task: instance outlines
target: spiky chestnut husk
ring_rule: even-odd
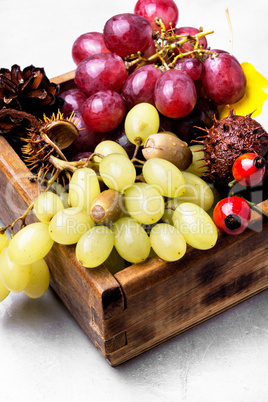
[[[233,164],[236,158],[245,153],[250,152],[254,152],[263,157],[267,163],[268,157],[268,134],[258,122],[251,118],[251,114],[245,116],[235,115],[231,109],[229,115],[219,120],[215,119],[213,126],[209,129],[206,129],[207,135],[203,137],[203,145],[204,159],[207,170],[205,176],[210,181],[223,193],[227,192],[229,182],[233,180],[232,171]]]
[[[22,158],[26,164],[36,175],[36,179],[42,182],[54,176],[57,172],[58,168],[53,164],[51,156],[67,161],[61,150],[69,146],[79,133],[75,123],[77,123],[74,115],[72,115],[68,118],[64,118],[60,111],[57,115],[53,114],[51,118],[44,116],[44,120],[42,121],[31,118],[32,123],[30,128],[26,137],[21,138],[21,140],[27,143],[21,147],[22,153]]]

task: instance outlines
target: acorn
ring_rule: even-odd
[[[106,225],[110,223],[114,222],[120,218],[124,209],[123,204],[123,198],[122,194],[118,191],[111,189],[102,191],[90,204],[89,213],[91,218],[94,222],[102,225]]]
[[[143,147],[142,151],[143,155],[146,160],[157,157],[157,158],[161,158],[169,161],[181,170],[185,170],[189,167],[192,162],[192,153],[187,143],[178,138],[174,133],[167,131],[150,135],[147,139]]]

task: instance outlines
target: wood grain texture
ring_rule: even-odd
[[[189,249],[187,253],[180,261],[171,263],[155,258],[149,259],[143,263],[131,266],[113,275],[103,266],[93,269],[85,269],[75,260],[74,247],[55,244],[46,259],[51,270],[51,286],[92,341],[106,359],[110,365],[115,366],[204,321],[252,296],[268,287],[268,266],[267,251],[268,225],[257,212],[253,212],[249,229],[239,236],[221,235],[217,244],[213,249],[205,251]],[[27,180],[31,173],[3,137],[0,137],[0,195],[1,209],[0,216],[5,223],[9,223],[19,216],[39,193],[38,185]],[[74,71],[53,79],[64,90],[73,86]],[[268,212],[268,200],[262,202],[262,208]],[[36,221],[34,214],[30,214],[28,222]]]

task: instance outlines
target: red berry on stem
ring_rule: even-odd
[[[154,97],[155,95],[155,104],[160,113],[167,117],[176,118],[181,118],[187,116],[193,109],[196,103],[197,95],[194,82],[188,74],[175,69],[165,71],[158,79],[155,86]]]
[[[161,71],[153,65],[149,64],[139,68],[132,73],[128,77],[124,82],[121,89],[121,94],[125,101],[128,109],[130,109],[134,106],[139,103],[145,102],[150,104],[155,105],[154,98],[154,90],[157,79],[162,75]]]
[[[109,90],[104,91],[99,91],[94,94],[87,99],[84,104],[82,110],[82,116],[87,127],[94,131],[105,133],[115,129],[123,120],[125,116],[126,112],[126,107],[123,99],[117,92]]]
[[[180,27],[176,29],[174,33],[179,36],[184,35],[185,35],[185,39],[188,35],[193,36],[201,32],[200,31],[200,30],[194,27]],[[194,46],[192,45],[191,41],[186,41],[180,48],[181,52],[185,53],[194,50]],[[203,37],[199,42],[203,49],[207,49],[207,41],[206,37]],[[178,41],[184,39],[184,37],[180,37],[182,38],[177,39]],[[179,53],[177,49],[174,49],[175,53]]]
[[[207,97],[218,105],[224,105],[236,103],[244,96],[246,85],[246,79],[243,70],[241,66],[234,57],[227,53],[220,53],[218,56],[208,57],[204,64],[204,73],[202,78],[203,88]]]
[[[141,15],[149,21],[153,29],[160,30],[159,26],[155,24],[155,18],[160,17],[163,21],[166,29],[169,29],[171,23],[173,28],[175,27],[178,21],[179,13],[176,3],[172,0],[138,0],[135,6],[134,10],[135,14]]]
[[[244,186],[253,186],[261,182],[265,173],[266,162],[264,158],[254,153],[245,153],[238,157],[235,161],[232,168],[232,173],[235,180],[237,182]]]
[[[195,58],[181,58],[183,59],[178,59],[175,65],[175,69],[186,72],[194,81],[201,79],[204,71],[204,66],[202,62],[199,59]]]
[[[213,219],[216,226],[222,231],[227,234],[233,235],[237,235],[243,232],[247,227],[250,219],[251,211],[249,206],[247,202],[242,198],[238,196],[231,196],[223,199],[218,202],[215,207],[213,213]]]
[[[89,32],[81,35],[77,38],[73,44],[72,49],[72,57],[75,64],[78,65],[81,61],[90,56],[94,54],[103,53],[110,53],[105,44],[103,38],[103,34],[98,32]]]
[[[89,96],[100,90],[112,90],[116,92],[119,92],[123,83],[128,75],[128,74],[123,61],[121,57],[116,54],[110,53],[101,53],[99,54],[93,55],[85,59],[77,66],[75,74],[75,83],[79,89]]]
[[[114,16],[107,21],[104,27],[103,34],[104,41],[108,49],[112,52],[117,54],[122,57],[125,57],[132,54],[136,54],[138,51],[143,52],[151,45],[152,39],[152,28],[149,22],[143,17],[135,14],[127,13],[122,13]]]
[[[61,108],[61,112],[67,117],[71,115],[72,111],[73,112],[81,111],[82,106],[85,101],[86,101],[87,97],[82,91],[77,88],[71,88],[61,93],[60,96],[64,101],[63,107]]]

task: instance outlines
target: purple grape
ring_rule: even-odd
[[[144,51],[143,56],[146,59],[148,59],[156,53],[156,44],[154,40],[152,39],[148,48]],[[151,63],[154,63],[154,61],[151,61]]]
[[[73,88],[65,91],[60,94],[60,96],[64,101],[63,107],[61,108],[61,112],[67,117],[71,115],[72,112],[80,111],[84,102],[86,101],[87,97],[82,91],[77,88]]]
[[[169,117],[167,117],[165,116],[160,113],[159,112],[160,121],[159,130],[158,130],[159,132],[166,131],[173,132],[174,130],[174,122],[177,120]]]
[[[138,0],[135,6],[134,12],[139,15],[145,17],[150,23],[153,29],[160,30],[159,26],[155,24],[155,18],[160,17],[163,21],[166,29],[169,29],[171,23],[173,28],[175,28],[178,21],[179,13],[176,3],[172,0]]]
[[[218,105],[223,105],[236,103],[238,101],[242,98],[245,92],[246,84],[246,79],[241,66],[234,57],[227,53],[219,53],[218,57],[208,57],[204,64],[204,73],[202,78],[203,88],[208,98],[215,102]]]
[[[175,65],[175,69],[186,72],[194,81],[199,80],[203,75],[204,70],[204,66],[202,62],[199,59],[195,58],[181,58],[183,59],[178,59]]]
[[[92,152],[81,152],[79,153],[78,153],[74,155],[70,158],[70,161],[79,161],[81,159],[87,159],[91,154],[92,156]]]
[[[103,34],[99,32],[89,32],[81,35],[77,38],[73,44],[72,49],[72,57],[75,64],[78,65],[81,61],[90,56],[94,54],[103,53],[110,53],[110,52],[105,45],[103,38]]]
[[[184,35],[186,38],[188,35],[193,36],[197,34],[200,33],[200,30],[194,27],[180,27],[176,29],[174,33],[179,36]],[[185,42],[180,48],[181,52],[185,53],[194,50],[194,48],[190,41]],[[203,49],[207,49],[207,41],[206,37],[203,37],[199,42]],[[183,37],[179,39],[176,40],[178,41],[184,39]],[[175,49],[175,53],[178,53],[178,51],[179,50]]]
[[[154,90],[157,79],[162,75],[161,71],[153,65],[149,64],[139,68],[132,73],[128,77],[124,82],[121,89],[121,94],[124,99],[126,103],[127,108],[130,109],[134,106],[139,103],[145,102],[154,105]]]
[[[197,97],[195,85],[193,81],[188,74],[174,69],[165,71],[157,80],[154,93],[155,99],[155,104],[160,113],[167,117],[176,118],[181,118],[187,116],[193,109],[196,103]]]
[[[131,159],[133,155],[135,150],[135,146],[134,144],[130,142],[125,133],[124,124],[125,123],[121,123],[116,129],[105,134],[103,139],[106,140],[110,140],[114,141],[123,147],[127,153]]]
[[[175,134],[181,139],[190,144],[192,140],[198,139],[196,138],[205,134],[202,130],[202,128],[210,128],[214,122],[214,118],[218,118],[218,112],[217,107],[214,102],[208,99],[204,98],[198,98],[195,106],[193,110],[190,114],[183,118],[177,119],[173,119],[173,129]]]
[[[87,99],[83,105],[82,112],[82,116],[84,121],[88,128],[94,131],[105,133],[110,131],[116,128],[123,120],[125,116],[126,112],[126,108],[125,103],[122,97],[117,92],[109,90],[104,91],[99,91],[92,95]]]
[[[107,21],[104,27],[103,36],[106,47],[112,52],[117,54],[122,57],[125,57],[132,54],[136,54],[138,51],[143,52],[150,46],[152,39],[152,29],[150,23],[144,18],[138,15],[129,13],[122,13],[114,16]]]
[[[121,57],[116,54],[110,53],[99,53],[101,54],[92,55],[85,59],[77,66],[75,74],[75,82],[78,88],[87,95],[89,96],[100,90],[112,90],[116,92],[119,92],[123,83],[127,77],[128,74],[123,61]]]

